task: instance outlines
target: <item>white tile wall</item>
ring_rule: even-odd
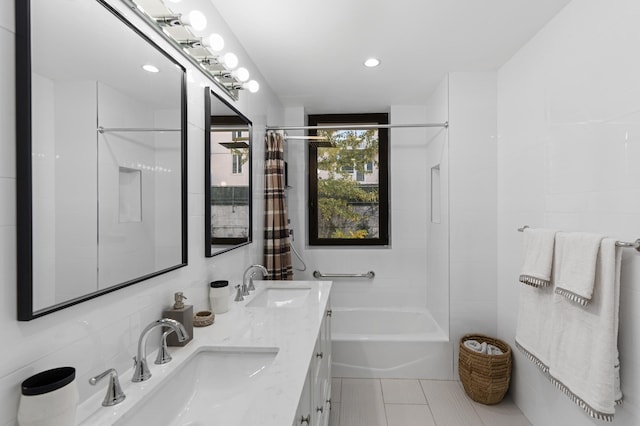
[[[5,29],[12,33],[15,32],[14,7],[14,1],[5,1],[0,8],[0,28]]]
[[[0,107],[0,177],[15,177],[15,134],[15,87],[14,83],[15,79],[15,66],[13,61],[9,60],[5,60],[0,63],[0,97],[3,101]],[[4,28],[0,27],[0,50],[5,57],[12,58],[16,55],[14,46],[15,40],[14,34]],[[0,17],[13,16],[13,2],[4,2],[0,7]],[[7,7],[9,3],[12,7]],[[5,8],[10,10],[5,11]]]
[[[572,1],[498,72],[498,127],[500,137],[498,147],[498,336],[510,343],[514,341],[519,290],[517,279],[521,262],[521,235],[514,230],[523,225],[602,233],[633,241],[640,236],[639,183],[637,169],[631,165],[638,157],[640,121],[640,85],[637,78],[640,72],[640,59],[632,53],[640,41],[640,30],[637,25],[640,14],[640,3],[630,0],[603,3],[596,0]],[[640,324],[637,309],[640,298],[637,284],[640,276],[640,255],[625,249],[623,256],[619,340],[622,388],[626,403],[618,409],[613,425],[634,425],[640,423]],[[512,392],[514,400],[533,424],[598,424],[554,388],[519,352],[515,351]]]
[[[306,150],[303,143],[292,141],[287,144],[287,155],[289,166],[289,185],[293,186],[287,193],[290,218],[294,227],[296,239],[294,243],[308,265],[307,272],[296,272],[296,278],[309,278],[315,269],[325,272],[363,273],[373,269],[376,274],[375,280],[336,280],[332,293],[332,305],[337,306],[404,306],[427,307],[426,261],[426,229],[427,205],[426,176],[427,170],[425,141],[428,135],[424,129],[392,129],[390,133],[391,144],[390,159],[391,229],[391,246],[387,248],[369,248],[359,249],[337,248],[326,249],[306,247],[307,222],[306,193]],[[412,123],[425,121],[425,106],[391,106],[390,121],[394,123]],[[286,110],[287,125],[304,125],[305,112],[298,108],[290,108]]]
[[[435,284],[427,287],[427,307],[438,323],[447,333],[450,329],[449,302],[450,293],[449,288],[450,275],[449,260],[449,237],[450,233],[449,210],[449,133],[447,129],[437,128],[429,128],[427,132],[427,152],[426,167],[428,171],[424,191],[428,193],[430,198],[437,195],[438,188],[432,188],[432,178],[430,170],[434,167],[440,167],[440,199],[435,202],[440,208],[439,223],[432,223],[431,212],[432,204],[429,198],[427,216],[425,220],[427,227],[427,282]],[[449,80],[447,75],[441,82],[426,102],[426,121],[435,123],[449,121]]]
[[[203,258],[203,196],[204,192],[203,135],[203,86],[212,84],[184,61],[179,59],[188,68],[188,164],[189,266],[29,322],[17,322],[16,303],[15,154],[14,60],[8,59],[0,63],[0,283],[0,334],[6,347],[0,353],[0,426],[14,425],[19,395],[19,385],[25,378],[39,371],[63,365],[76,366],[81,399],[103,390],[87,386],[87,378],[112,366],[122,371],[129,369],[139,333],[144,326],[161,315],[162,310],[170,305],[174,291],[183,291],[197,309],[208,309],[207,284],[208,279],[223,278],[238,282],[245,267],[261,260],[262,209],[261,192],[255,193],[254,244],[211,259]],[[257,134],[264,135],[258,125],[264,126],[267,116],[273,117],[273,122],[281,122],[283,108],[254,66],[251,74],[261,82],[261,90],[256,94],[243,93],[237,107],[254,122]],[[13,1],[1,1],[0,6],[0,55],[5,58],[14,58]],[[254,185],[259,191],[262,184],[260,164],[264,154],[261,136],[254,143],[255,178]],[[121,2],[113,1],[113,5],[130,15]],[[157,35],[150,33],[151,39],[158,40]]]
[[[468,333],[481,333],[496,336],[496,300],[497,278],[495,268],[497,253],[496,188],[497,182],[496,161],[496,72],[449,73],[449,169],[450,273],[450,336],[454,351],[454,378],[457,378],[457,364],[458,342],[461,336]]]

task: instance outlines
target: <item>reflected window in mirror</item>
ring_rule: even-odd
[[[251,225],[252,221],[251,188],[252,173],[251,160],[251,123],[246,117],[207,88],[205,92],[205,114],[206,118],[205,127],[210,128],[205,137],[205,255],[210,257],[250,243],[252,239]]]

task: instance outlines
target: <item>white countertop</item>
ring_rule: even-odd
[[[132,369],[119,373],[120,382],[127,397],[123,402],[113,407],[101,407],[104,392],[98,392],[79,406],[77,417],[80,425],[111,425],[156,387],[192,354],[201,347],[261,347],[279,348],[278,353],[265,375],[252,399],[247,401],[248,411],[241,424],[248,425],[282,426],[292,424],[304,384],[316,341],[328,302],[332,283],[328,281],[254,281],[257,289],[242,302],[230,302],[230,310],[223,314],[216,315],[214,325],[194,329],[194,339],[184,347],[169,347],[173,360],[165,365],[154,365],[155,352],[146,354],[153,377],[142,383],[131,383]],[[250,308],[245,306],[264,287],[284,285],[294,287],[312,287],[303,307]]]

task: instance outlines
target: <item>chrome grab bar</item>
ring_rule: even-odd
[[[363,274],[350,274],[330,273],[324,274],[317,270],[312,273],[315,278],[365,278],[372,279],[376,276],[374,271],[369,271]]]

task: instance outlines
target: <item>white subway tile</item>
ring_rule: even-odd
[[[15,124],[16,120],[15,105],[15,65],[13,61],[9,60],[3,60],[0,64],[0,177],[15,177],[15,151],[16,141]],[[15,36],[10,32],[0,28],[0,54],[4,58],[13,58],[15,50],[14,46]],[[0,25],[6,24],[4,21],[6,17],[13,18],[13,1],[2,2],[2,8],[10,9],[10,12],[4,13],[0,13]],[[12,23],[14,19],[9,19]],[[10,4],[10,7],[5,4]]]

